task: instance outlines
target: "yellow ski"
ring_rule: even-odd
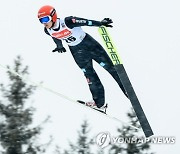
[[[143,130],[144,133],[146,137],[149,137],[153,135],[153,132],[150,125],[142,108],[134,90],[128,76],[122,63],[122,61],[114,44],[108,32],[106,27],[102,26],[98,29],[100,36],[101,36],[103,41],[106,48],[106,50],[113,63],[116,70],[123,85],[128,95],[128,99],[129,98],[132,105],[139,121]]]

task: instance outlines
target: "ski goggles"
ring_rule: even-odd
[[[39,21],[43,24],[50,22],[52,18],[51,16],[45,16],[41,18],[39,18]]]

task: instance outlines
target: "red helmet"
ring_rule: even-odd
[[[46,6],[42,6],[39,10],[38,13],[38,17],[39,19],[46,16],[51,16],[53,22],[55,23],[57,19],[57,14],[55,8],[49,5],[44,5]]]

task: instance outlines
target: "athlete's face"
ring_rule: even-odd
[[[50,22],[42,24],[47,28],[48,28],[48,29],[52,27],[53,23],[51,20]]]

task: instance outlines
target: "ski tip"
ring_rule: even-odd
[[[77,102],[81,104],[85,104],[85,102],[80,100],[77,100]]]

